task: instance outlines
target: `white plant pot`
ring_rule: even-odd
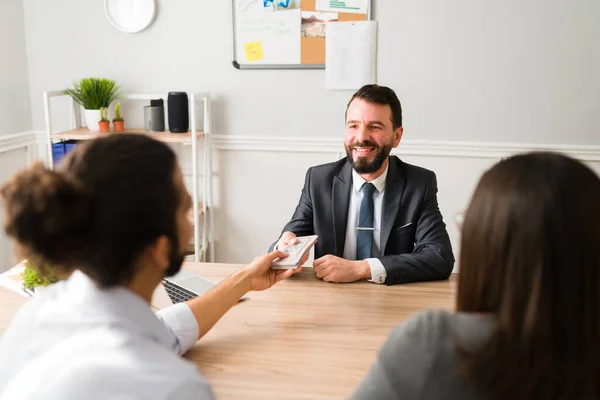
[[[85,109],[84,111],[84,115],[86,123],[87,126],[90,131],[96,132],[100,131],[98,123],[99,122],[101,118],[101,114],[100,110],[91,110]]]

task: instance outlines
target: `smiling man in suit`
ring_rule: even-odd
[[[401,104],[394,91],[386,86],[366,85],[354,94],[347,106],[344,144],[347,156],[339,161],[313,167],[308,170],[299,203],[292,218],[284,228],[279,240],[271,246],[281,248],[296,243],[296,236],[319,235],[315,249],[314,269],[317,276],[327,282],[352,282],[364,279],[377,283],[395,284],[431,280],[447,280],[455,263],[451,245],[437,202],[437,180],[434,172],[402,162],[398,157],[389,155],[392,149],[399,145],[403,133]]]

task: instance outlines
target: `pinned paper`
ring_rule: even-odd
[[[376,83],[376,59],[377,37],[377,21],[360,21],[358,22],[330,22],[326,24],[326,83],[328,89],[336,89],[355,90],[366,84]]]
[[[244,48],[245,49],[246,61],[259,61],[264,59],[263,49],[261,41],[245,43]]]
[[[306,11],[302,11],[301,28],[301,34],[303,37],[316,38],[325,38],[326,23],[338,21],[338,13],[333,13]]]
[[[318,11],[323,11],[338,12],[349,13],[368,14],[368,0],[316,0],[315,5],[315,9]]]

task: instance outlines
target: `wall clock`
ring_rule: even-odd
[[[121,31],[128,33],[134,33],[142,31],[152,24],[156,16],[156,0],[104,0],[105,12],[108,19],[114,27]]]

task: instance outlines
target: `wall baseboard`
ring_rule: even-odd
[[[426,141],[406,140],[392,153],[402,155],[434,156],[443,157],[496,158],[501,158],[517,153],[532,151],[554,151],[564,153],[584,161],[600,161],[600,146],[556,144],[526,144],[493,142],[487,143],[481,142]],[[215,150],[246,151],[332,153],[343,155],[344,151],[342,140],[333,138],[304,137],[261,136],[229,135],[215,134],[210,137]],[[19,133],[0,136],[0,152],[12,150],[33,145],[45,145],[45,133],[41,131],[28,131]]]
[[[532,151],[554,151],[564,153],[584,161],[600,161],[600,146],[576,145],[559,144],[555,145],[545,144],[525,144],[492,142],[488,143],[482,142],[423,141],[409,140],[403,140],[398,148],[394,150],[394,154],[426,156],[489,158],[501,158],[517,153]],[[224,135],[214,134],[212,138],[213,147],[217,150],[294,152],[329,153],[345,153],[341,139],[312,137],[253,136],[237,135]]]
[[[37,144],[37,137],[35,131],[26,131],[18,133],[5,135],[0,135],[0,153],[15,150]]]

